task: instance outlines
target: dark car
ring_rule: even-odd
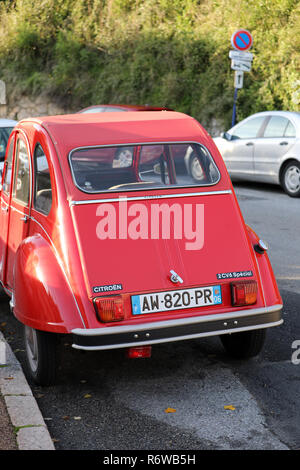
[[[88,113],[111,112],[118,112],[123,111],[127,112],[132,111],[172,111],[172,109],[165,107],[156,107],[148,105],[121,105],[115,104],[117,105],[96,105],[90,106],[79,111],[77,112],[80,113]]]

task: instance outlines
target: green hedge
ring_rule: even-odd
[[[192,115],[207,126],[214,117],[224,122],[225,127],[230,125],[233,96],[233,73],[228,56],[231,36],[234,31],[242,27],[248,29],[254,37],[252,52],[255,56],[251,73],[245,74],[244,87],[239,93],[238,104],[238,120],[254,112],[269,109],[299,110],[300,32],[300,2],[295,0],[220,0],[216,1],[194,0],[97,0],[7,0],[0,2],[0,78],[7,83],[8,93],[16,100],[21,94],[34,95],[42,94],[50,96],[75,110],[91,104],[108,103],[123,103],[165,105]]]

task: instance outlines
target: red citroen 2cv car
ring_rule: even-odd
[[[266,328],[281,324],[282,302],[263,242],[244,222],[225,165],[211,138],[195,119],[177,112],[117,112],[112,113],[64,115],[23,120],[16,126],[9,139],[2,179],[0,222],[0,279],[5,292],[11,297],[10,304],[15,317],[24,325],[24,340],[29,371],[35,382],[42,385],[50,384],[55,379],[58,339],[67,334],[72,336],[73,348],[88,350],[126,349],[130,357],[149,357],[151,348],[154,344],[219,335],[226,350],[235,357],[244,358],[257,355],[263,346]]]

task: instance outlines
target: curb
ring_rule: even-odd
[[[17,445],[19,450],[56,450],[36,401],[28,384],[20,364],[16,358],[1,332],[0,333],[0,391],[4,398],[8,413],[16,434]]]

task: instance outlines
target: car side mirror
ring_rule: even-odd
[[[227,132],[223,132],[219,135],[226,140],[230,141],[231,139],[232,141],[232,135]]]

